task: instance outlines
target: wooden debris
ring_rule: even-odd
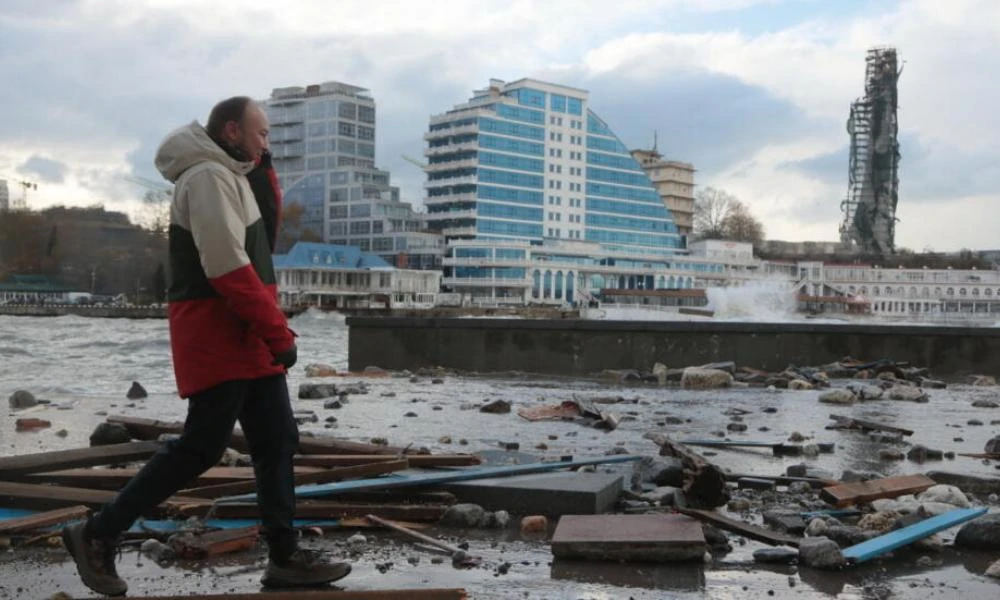
[[[298,466],[304,466],[330,468],[334,467],[349,466],[396,460],[397,456],[389,455],[318,455],[301,455],[294,457],[294,464]],[[475,466],[482,463],[480,456],[464,454],[446,455],[423,455],[407,454],[405,456],[411,467]]]
[[[99,508],[113,499],[117,492],[58,486],[52,486],[0,481],[0,504],[7,507],[41,510],[54,509],[82,505],[92,508]],[[204,499],[173,496],[158,507],[160,513],[178,511],[184,506],[189,510],[194,506],[201,506],[207,509],[210,505]]]
[[[968,457],[977,459],[992,460],[1000,460],[1000,454],[996,453],[957,453],[958,456]]]
[[[267,592],[232,593],[199,595],[195,598],[202,600],[469,600],[465,590],[460,588],[448,589],[431,589],[370,590],[358,591],[335,589],[325,590],[290,590]],[[191,595],[177,595],[175,596],[147,596],[143,600],[191,600]]]
[[[773,482],[777,485],[782,485],[786,486],[796,482],[804,482],[809,484],[814,488],[822,488],[840,484],[840,482],[835,480],[829,480],[806,477],[782,476],[773,476],[752,474],[734,473],[725,473],[724,476],[727,481],[737,481],[743,478],[748,478],[765,479]]]
[[[660,455],[678,458],[682,461],[684,476],[684,490],[686,499],[690,506],[698,508],[714,508],[725,504],[728,500],[728,493],[725,483],[725,476],[717,467],[696,453],[688,449],[681,444],[673,441],[663,434],[648,433],[644,436],[660,446]]]
[[[680,515],[655,515],[566,515],[560,518],[551,542],[552,554],[558,558],[571,558],[612,561],[670,562],[675,561],[701,560],[706,550],[706,543],[702,527],[695,519]]]
[[[987,513],[988,509],[984,507],[953,510],[943,514],[920,521],[914,524],[885,534],[847,548],[842,551],[843,556],[853,563],[865,562],[891,551],[919,540],[928,537],[933,534],[979,517]]]
[[[71,521],[85,518],[90,511],[86,506],[78,505],[30,515],[0,522],[0,535],[22,533]]]
[[[45,483],[94,489],[119,490],[140,471],[137,467],[117,469],[71,469],[41,473],[29,474],[10,479],[27,483]],[[213,467],[197,478],[196,483],[199,487],[254,480],[254,470],[250,467]],[[316,467],[298,467],[294,470],[296,475],[326,471]]]
[[[821,499],[839,508],[883,498],[892,498],[907,494],[915,494],[923,491],[935,485],[935,481],[924,475],[906,475],[885,478],[863,482],[845,483],[824,488],[820,493]]]
[[[180,557],[188,559],[198,559],[246,550],[251,548],[257,543],[259,528],[255,526],[241,529],[227,529],[205,533],[187,534],[171,537],[170,546]]]
[[[130,443],[11,456],[0,457],[0,479],[6,480],[19,475],[79,467],[88,467],[106,465],[148,459],[160,448],[160,444],[153,442],[132,442]]]
[[[780,442],[765,442],[730,440],[683,440],[676,443],[687,445],[720,448],[766,448],[772,451],[774,455],[796,456],[802,454],[802,447],[799,445],[791,445]]]
[[[297,502],[295,515],[296,519],[338,519],[362,517],[368,514],[373,514],[386,519],[414,522],[437,522],[447,510],[447,506],[392,504],[348,503],[315,501]],[[233,518],[259,518],[259,511],[256,503],[219,504],[213,511],[213,516],[220,519]]]
[[[481,562],[481,557],[470,555],[460,548],[397,524],[384,520],[373,514],[368,514],[365,518],[370,521],[381,526],[403,534],[448,552],[452,559],[454,566],[460,566],[464,567],[473,566]]]
[[[773,545],[787,545],[795,547],[799,546],[800,538],[780,533],[758,526],[729,518],[717,512],[697,509],[678,508],[677,512],[714,525],[719,528],[739,534],[750,539]]]
[[[558,405],[547,405],[532,407],[523,407],[518,409],[517,414],[521,417],[529,421],[572,419],[581,416],[581,411],[580,407],[575,401],[565,401]]]
[[[399,460],[373,463],[330,469],[298,474],[294,476],[295,486],[326,483],[348,479],[373,476],[403,470],[410,467],[406,458]],[[256,482],[252,480],[194,488],[181,491],[182,495],[203,498],[216,498],[252,492],[256,487]]]
[[[32,431],[51,427],[51,422],[47,420],[36,418],[18,418],[15,422],[15,431],[19,432]]]
[[[866,431],[880,431],[899,434],[905,436],[911,436],[914,432],[910,430],[875,422],[849,417],[831,414],[829,417],[837,422],[827,426],[827,429],[858,429]]]

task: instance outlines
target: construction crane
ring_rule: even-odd
[[[422,170],[426,170],[428,166],[427,164],[420,161],[406,154],[402,154],[401,157],[408,162],[416,166]]]
[[[122,178],[129,182],[145,188],[151,192],[152,196],[149,200],[156,202],[164,202],[169,201],[173,190],[172,186],[143,177],[135,175],[127,175]]]
[[[38,188],[37,183],[22,180],[16,182],[22,189],[22,193],[19,199],[15,199],[12,206],[13,210],[27,210],[27,199],[29,190],[37,190]]]

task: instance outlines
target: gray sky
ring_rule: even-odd
[[[873,45],[896,45],[905,64],[900,83],[901,185],[896,244],[915,249],[1000,248],[995,232],[1000,230],[1000,81],[1000,3],[993,0],[516,0],[498,1],[312,0],[216,2],[189,0],[5,0],[0,8],[0,62],[5,118],[0,119],[0,177],[11,181],[12,195],[20,194],[17,179],[38,182],[28,201],[34,206],[104,203],[107,208],[132,211],[145,190],[123,179],[130,174],[157,180],[151,155],[166,132],[193,119],[204,121],[213,102],[236,93],[266,98],[272,88],[337,80],[370,88],[378,105],[377,164],[390,170],[405,199],[419,204],[423,174],[399,155],[421,156],[428,117],[464,101],[491,78],[534,77],[590,90],[592,106],[630,147],[648,147],[657,129],[660,149],[668,158],[693,162],[698,184],[724,188],[747,202],[775,240],[836,239],[847,169],[846,119],[850,102],[863,93],[864,52]]]

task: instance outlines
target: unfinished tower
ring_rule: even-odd
[[[849,162],[849,187],[847,197],[842,203],[843,221],[840,228],[841,240],[846,243],[855,243],[861,252],[885,255],[894,253],[894,239],[895,215],[898,199],[898,165],[900,157],[897,135],[897,83],[900,72],[897,67],[897,56],[895,48],[873,48],[868,51],[866,59],[865,96],[852,103],[847,128],[851,140]]]

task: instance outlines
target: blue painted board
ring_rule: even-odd
[[[35,514],[39,511],[24,509],[0,508],[0,521],[7,521]]]
[[[129,532],[133,533],[154,532],[163,533],[184,530],[188,522],[179,520],[147,520],[135,522]],[[203,522],[205,527],[216,529],[238,529],[256,526],[262,523],[256,519],[210,519]],[[311,527],[335,527],[340,525],[340,520],[332,519],[295,519],[292,526],[296,528]]]
[[[296,487],[295,493],[297,498],[323,497],[350,492],[430,485],[489,478],[539,473],[561,469],[600,464],[631,462],[640,460],[642,456],[632,455],[617,455],[597,458],[562,462],[545,462],[522,465],[476,468],[468,468],[408,476],[384,477],[344,481],[325,484],[313,484]],[[256,501],[256,493],[219,498],[217,503]]]
[[[958,509],[939,515],[847,548],[842,551],[843,556],[850,562],[859,563],[867,561],[898,548],[927,537],[935,533],[974,519],[987,513],[988,509],[984,507],[977,508]]]

